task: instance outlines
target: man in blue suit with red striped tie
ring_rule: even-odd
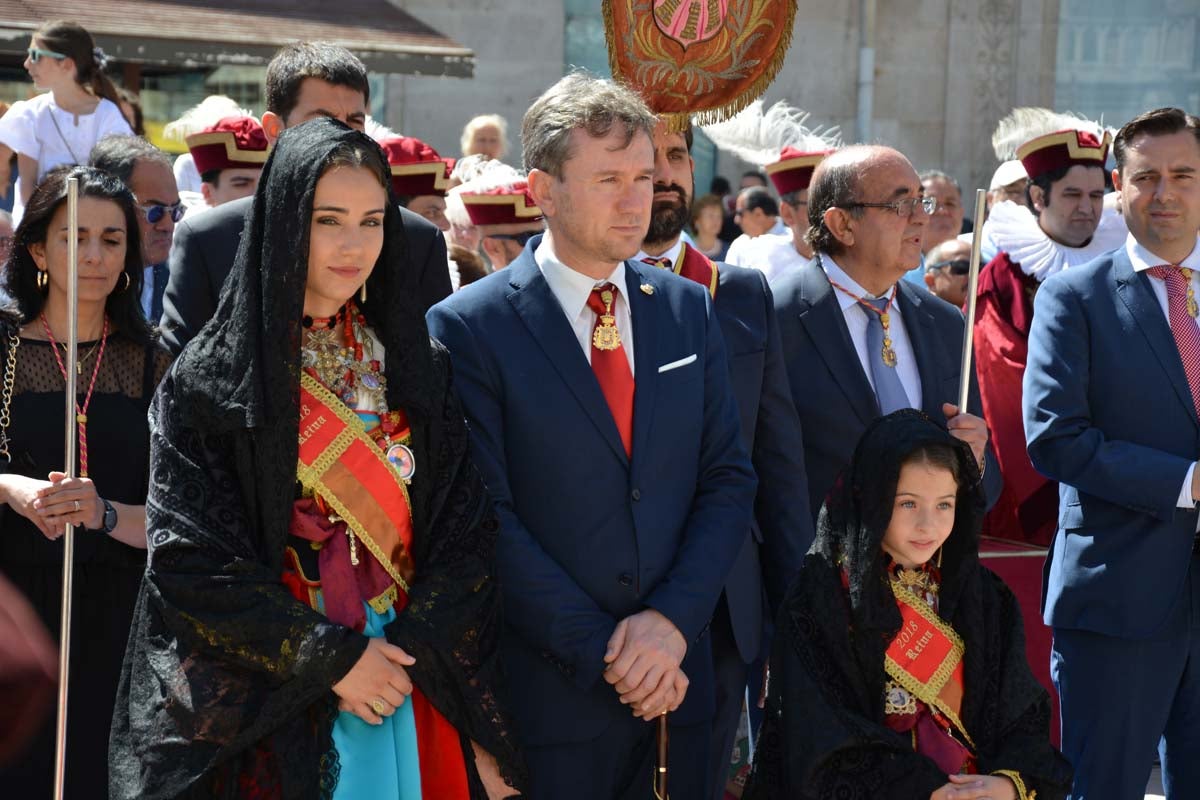
[[[1200,332],[1196,299],[1200,279],[1200,119],[1175,108],[1145,112],[1121,128],[1113,142],[1117,168],[1113,174],[1130,235],[1124,245],[1084,265],[1050,276],[1037,292],[1024,385],[1023,413],[1029,456],[1035,468],[1060,484],[1058,523],[1044,572],[1043,620],[1054,629],[1051,671],[1061,701],[1062,749],[1075,768],[1073,800],[1122,800],[1143,796],[1157,746],[1166,796],[1171,800],[1200,797],[1200,545],[1197,506],[1200,496]]]
[[[607,81],[572,74],[547,91],[526,113],[522,134],[530,193],[547,218],[547,234],[533,239],[508,269],[477,282],[429,310],[430,332],[448,347],[472,434],[473,454],[494,497],[502,525],[496,555],[507,617],[501,640],[516,728],[530,771],[530,797],[641,800],[651,797],[655,764],[655,719],[669,711],[671,796],[700,799],[710,794],[708,759],[715,693],[709,624],[730,569],[750,533],[756,482],[742,439],[721,329],[706,288],[631,259],[646,236],[653,198],[655,118],[636,95]]]

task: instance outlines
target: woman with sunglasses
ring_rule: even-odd
[[[7,438],[8,459],[0,452],[0,571],[26,595],[55,639],[59,638],[64,525],[75,525],[73,624],[68,712],[66,797],[95,797],[107,779],[106,746],[124,651],[146,555],[145,502],[149,477],[149,432],[146,414],[154,388],[169,364],[138,306],[143,273],[136,208],[130,191],[113,176],[90,167],[61,167],[49,173],[31,196],[4,271],[4,289],[14,302],[0,312],[0,369],[4,377],[0,394],[0,427]],[[71,175],[79,178],[79,236],[77,420],[77,478],[67,479],[63,472],[65,345],[68,333],[66,184]],[[0,783],[5,797],[44,798],[52,795],[54,724],[48,719],[26,753],[0,771]]]
[[[131,134],[132,130],[118,107],[120,100],[116,87],[103,72],[104,56],[96,47],[90,33],[76,23],[50,20],[33,33],[24,65],[36,87],[45,92],[29,100],[18,102],[0,119],[0,160],[7,161],[15,151],[18,157],[18,179],[13,214],[18,223],[35,186],[55,166],[86,164],[90,150],[104,136],[112,134]]]

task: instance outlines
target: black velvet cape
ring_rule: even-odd
[[[745,800],[801,800],[833,798],[840,800],[924,800],[949,780],[933,761],[915,752],[909,735],[893,732],[884,722],[885,651],[902,624],[887,576],[888,559],[881,546],[891,515],[900,468],[906,457],[930,442],[951,442],[957,450],[961,476],[954,528],[943,546],[939,613],[964,640],[965,692],[961,717],[976,746],[979,773],[1015,770],[1040,800],[1064,798],[1071,785],[1071,767],[1049,742],[1049,697],[1031,674],[1025,655],[1022,621],[1015,597],[1002,581],[979,563],[977,538],[984,506],[971,449],[919,412],[906,409],[878,420],[865,432],[852,461],[820,513],[816,539],[779,613],[770,661],[770,684],[766,715]],[[842,584],[843,567],[848,577],[848,591]]]
[[[369,138],[332,120],[318,119],[283,132],[267,162],[231,275],[225,285],[215,316],[181,354],[156,395],[151,411],[151,475],[147,506],[149,557],[128,644],[110,741],[111,798],[328,797],[336,783],[338,766],[330,732],[337,710],[331,687],[356,663],[369,640],[296,601],[279,580],[296,485],[300,342],[311,211],[316,184],[336,147],[377,147]],[[359,305],[384,347],[389,407],[407,410],[418,469],[411,486],[416,571],[407,607],[386,630],[387,640],[416,657],[408,672],[417,688],[461,732],[473,797],[484,797],[467,738],[494,754],[511,785],[522,783],[520,761],[497,697],[499,609],[493,554],[498,527],[482,480],[469,459],[467,427],[450,383],[449,357],[427,332],[405,251],[403,225],[389,194],[383,251],[367,283],[368,301]]]

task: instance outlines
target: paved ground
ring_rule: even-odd
[[[1160,769],[1156,766],[1152,772],[1151,777],[1146,789],[1146,800],[1165,800],[1161,784]]]

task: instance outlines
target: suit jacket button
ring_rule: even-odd
[[[631,494],[633,501],[639,501],[641,496],[640,489],[633,489]]]
[[[619,577],[619,583],[622,585],[627,587],[633,585],[633,579],[631,575],[627,573],[622,573]]]

